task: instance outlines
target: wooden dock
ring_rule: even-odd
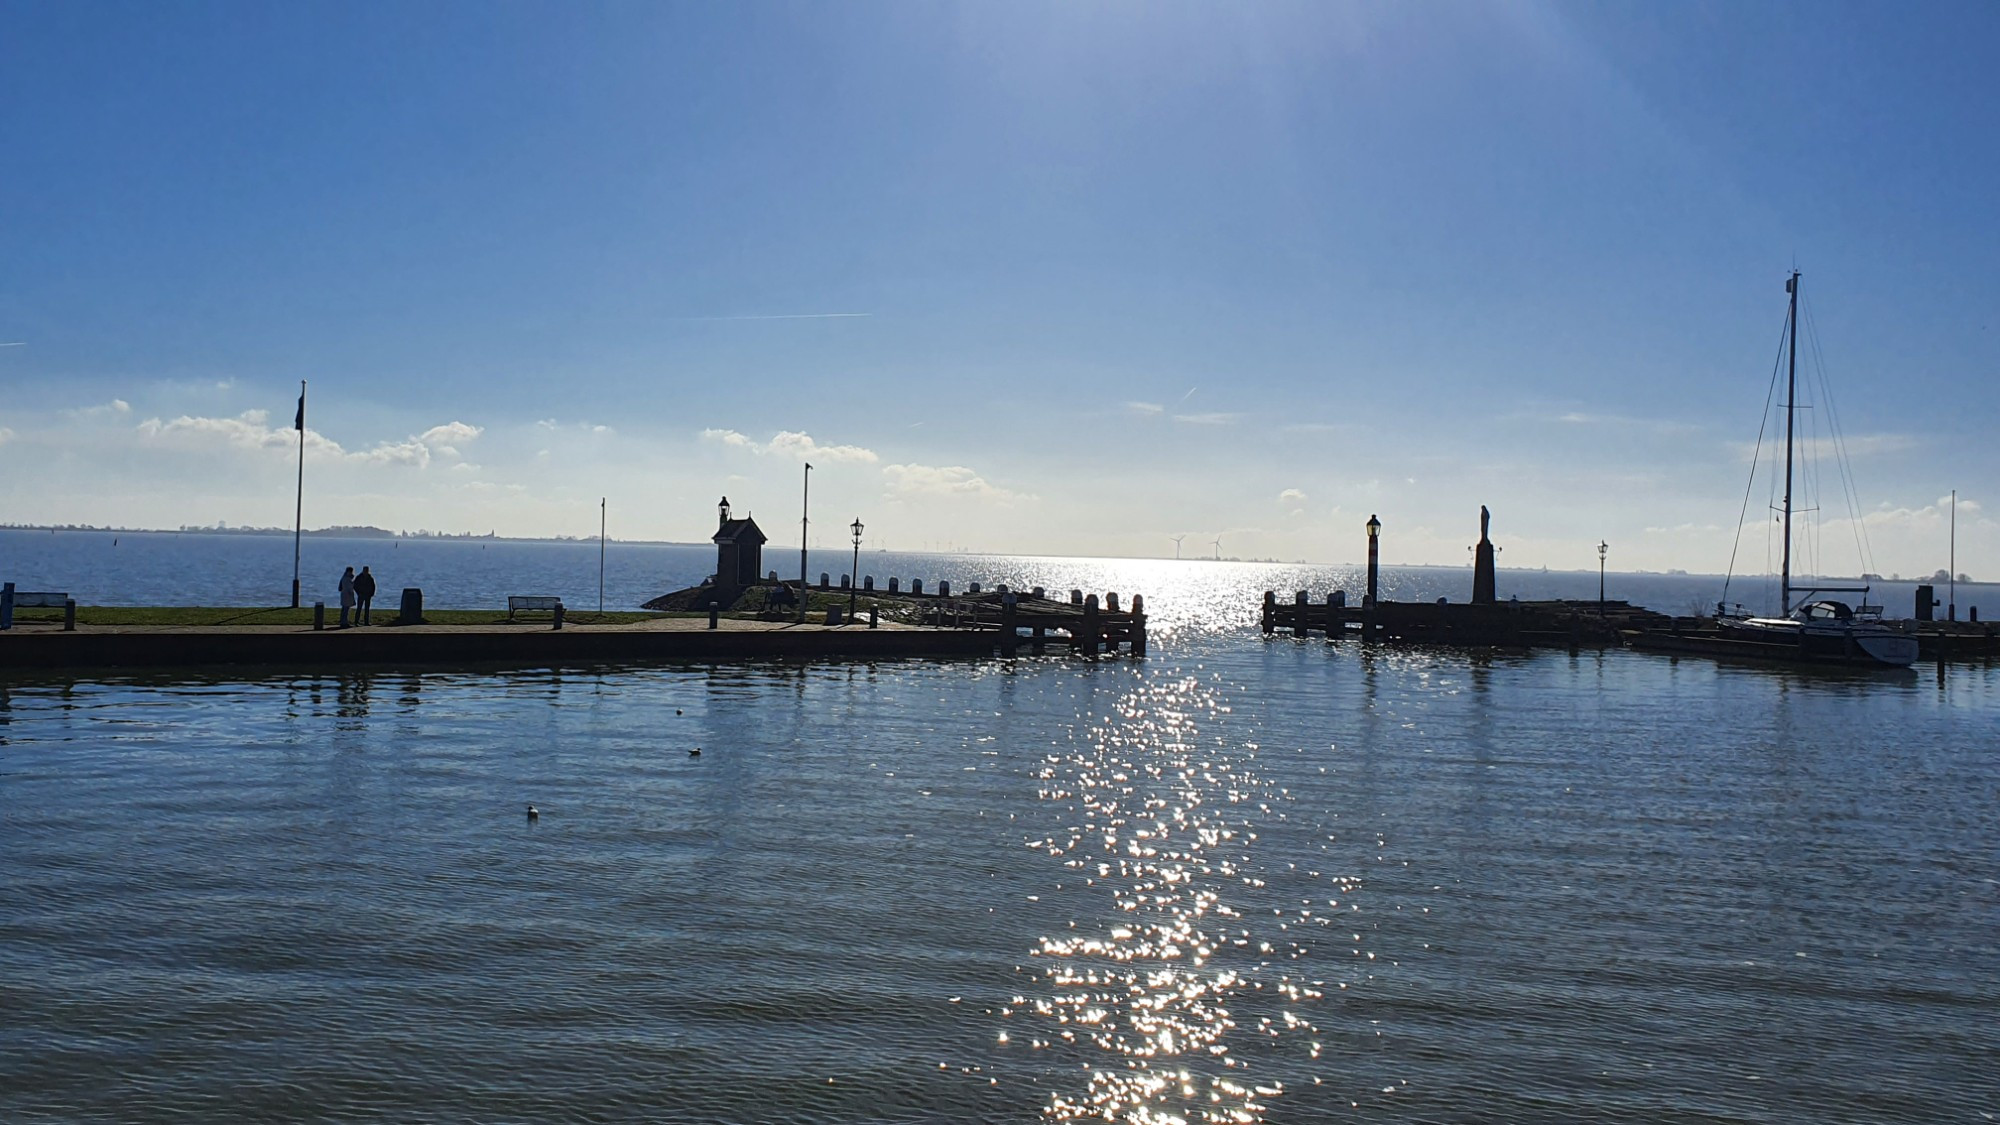
[[[1297,591],[1291,601],[1280,601],[1275,592],[1265,592],[1260,626],[1266,635],[1282,632],[1304,637],[1317,633],[1333,641],[1345,637],[1403,643],[1472,647],[1526,648],[1531,647],[1604,647],[1620,645],[1622,631],[1657,627],[1670,618],[1622,601],[1510,601],[1486,603],[1416,603],[1380,602],[1366,606],[1349,605],[1340,591],[1315,602],[1306,591]]]

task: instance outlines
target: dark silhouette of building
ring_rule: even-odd
[[[751,518],[733,519],[726,495],[719,504],[719,528],[712,538],[717,547],[716,585],[723,588],[738,589],[757,583],[762,577],[761,549],[768,539]]]

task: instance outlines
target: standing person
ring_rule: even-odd
[[[339,628],[346,629],[350,623],[350,613],[355,601],[355,570],[350,566],[345,569],[339,581],[340,615]]]
[[[358,604],[357,613],[357,623],[361,625],[372,624],[371,608],[372,598],[376,590],[376,582],[368,566],[364,565],[354,580],[354,590]]]

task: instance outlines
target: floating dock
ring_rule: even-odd
[[[1266,591],[1261,616],[1262,632],[1306,636],[1317,633],[1333,640],[1349,637],[1393,642],[1471,647],[1527,648],[1532,647],[1604,647],[1620,645],[1623,631],[1654,627],[1670,619],[1663,615],[1619,601],[1515,601],[1484,603],[1420,603],[1378,602],[1360,607],[1350,606],[1339,591],[1315,602],[1305,591],[1296,592],[1291,602],[1280,601],[1275,592]]]

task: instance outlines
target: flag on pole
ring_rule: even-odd
[[[302,433],[305,428],[305,397],[303,391],[299,397],[295,418],[294,429]]]

